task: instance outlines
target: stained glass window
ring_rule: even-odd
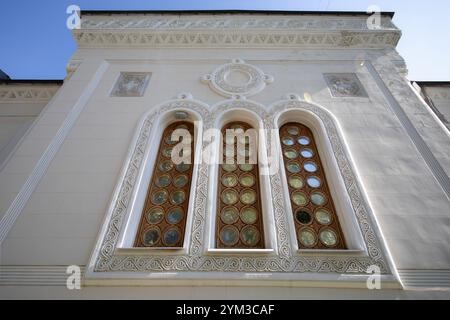
[[[226,125],[222,128],[223,144],[223,163],[219,165],[218,197],[218,207],[216,223],[216,248],[264,248],[264,237],[260,195],[259,172],[257,161],[257,137],[256,130],[246,123],[242,122],[234,122]]]
[[[193,167],[193,124],[188,122],[177,122],[168,126],[164,131],[161,139],[151,180],[148,190],[135,242],[135,247],[160,247],[173,248],[182,247],[185,231]]]
[[[280,128],[280,137],[284,163],[290,197],[290,201],[294,218],[296,232],[299,248],[304,249],[346,249],[344,237],[338,219],[332,197],[331,197],[323,168],[311,130],[305,126],[298,123],[287,123]]]

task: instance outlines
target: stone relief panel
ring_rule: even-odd
[[[234,59],[229,63],[222,65],[217,68],[210,74],[205,75],[200,78],[202,82],[209,84],[210,88],[219,94],[228,97],[245,97],[253,95],[263,90],[266,85],[273,82],[273,77],[264,73],[258,68],[252,65],[246,63],[242,60],[238,59]]]
[[[367,93],[361,83],[356,74],[350,73],[329,73],[324,75],[324,77],[333,97],[368,97]]]
[[[116,97],[139,97],[143,96],[146,89],[152,73],[122,72],[117,80],[111,93],[111,96]]]

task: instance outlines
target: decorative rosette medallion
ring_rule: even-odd
[[[217,68],[210,74],[205,75],[201,77],[202,82],[209,84],[210,88],[222,96],[234,98],[244,98],[260,92],[265,88],[266,84],[269,84],[273,82],[273,77],[266,74],[258,68],[252,65],[246,63],[242,60],[238,59],[234,59],[229,63],[222,65]]]

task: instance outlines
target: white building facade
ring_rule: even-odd
[[[391,12],[372,17],[363,13],[289,12],[208,12],[198,13],[118,12],[82,11],[81,28],[73,31],[78,47],[68,65],[68,76],[22,138],[9,150],[0,173],[1,298],[262,298],[273,299],[330,298],[448,298],[450,283],[450,139],[448,129],[407,81],[405,63],[395,49],[402,32],[393,24]],[[257,162],[251,167],[225,167],[220,161],[221,140],[213,133],[237,124],[257,130]],[[180,123],[192,133],[192,164],[185,170],[164,161],[167,131]],[[0,102],[15,103],[11,85],[0,86]],[[74,284],[78,266],[81,272],[81,289],[67,288],[67,279]],[[180,210],[179,220],[168,217],[174,207]],[[184,175],[187,179],[181,188],[176,181]]]

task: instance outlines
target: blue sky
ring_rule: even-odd
[[[403,30],[403,35],[398,47],[399,51],[406,60],[409,70],[409,79],[414,80],[450,80],[450,42],[448,30],[448,12],[450,12],[450,1],[446,0],[325,0],[214,0],[131,0],[125,1],[107,0],[2,0],[0,6],[0,32],[2,47],[0,51],[0,68],[15,79],[62,79],[65,75],[65,66],[76,48],[70,32],[66,27],[66,7],[71,4],[76,4],[85,10],[109,10],[139,10],[224,9],[285,10],[365,11],[370,5],[377,5],[383,11],[395,11],[394,23]]]

